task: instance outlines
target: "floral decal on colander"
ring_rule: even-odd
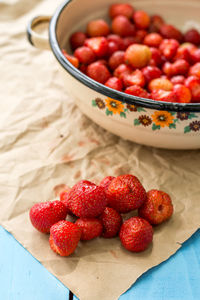
[[[138,126],[151,127],[152,131],[161,130],[163,129],[161,128],[176,129],[178,125],[185,121],[189,121],[192,119],[198,118],[197,114],[186,112],[177,112],[159,111],[155,111],[151,115],[145,108],[134,105],[122,103],[123,102],[108,97],[105,99],[97,98],[92,100],[92,106],[104,111],[107,116],[111,116],[118,115],[122,118],[126,118],[131,112],[135,112],[135,117],[133,120],[133,125]],[[192,120],[188,125],[184,127],[184,133],[200,131],[200,120]]]
[[[127,113],[134,111],[137,112],[145,112],[145,109],[142,109],[144,108],[129,104],[125,104],[119,101],[108,97],[104,100],[100,98],[95,98],[97,99],[92,100],[92,106],[96,107],[103,110],[104,108],[105,110],[106,115],[121,115],[119,116],[125,118],[127,117]]]

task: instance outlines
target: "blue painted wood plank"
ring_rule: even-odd
[[[164,300],[168,299],[173,300],[195,300],[200,299],[200,236],[200,230],[198,230],[189,240],[185,242],[182,248],[168,260],[158,266],[153,268],[140,277],[134,285],[124,294],[120,298],[120,300],[130,300],[134,299],[141,300]],[[0,227],[0,280],[1,284],[0,295],[0,299],[7,300],[22,300],[26,299],[33,300],[41,300],[45,299],[52,300],[67,300],[69,295],[69,290],[52,275],[8,233],[4,229]]]
[[[51,300],[68,300],[69,294],[69,290],[58,280],[49,272],[26,250],[6,231],[0,226],[0,295],[0,299],[3,300],[42,300],[46,299]]]

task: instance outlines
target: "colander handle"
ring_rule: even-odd
[[[39,25],[44,24],[46,24],[47,30],[48,30],[51,17],[49,16],[37,16],[30,20],[27,26],[27,36],[29,43],[37,48],[45,50],[50,50],[49,37],[47,36],[45,36],[37,32],[36,29]]]

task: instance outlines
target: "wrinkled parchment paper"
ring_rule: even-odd
[[[171,151],[149,148],[125,141],[105,131],[93,123],[80,112],[71,99],[62,83],[62,79],[58,72],[58,67],[52,53],[40,51],[30,46],[26,40],[25,27],[28,20],[32,17],[43,13],[51,15],[60,1],[24,0],[10,0],[0,2],[0,68],[1,72],[0,87],[0,187],[0,224],[10,231],[19,242],[51,272],[82,300],[115,300],[133,284],[140,275],[150,268],[160,263],[168,258],[180,248],[182,243],[192,235],[200,226],[200,151]],[[98,239],[80,244],[75,254],[67,258],[61,258],[51,251],[48,244],[48,235],[39,234],[31,225],[28,216],[28,211],[33,203],[54,198],[55,187],[60,184],[72,185],[77,181],[85,178],[97,182],[107,175],[115,175],[131,173],[139,177],[147,190],[154,188],[161,189],[171,194],[175,207],[175,212],[172,219],[167,223],[155,228],[155,232],[153,244],[147,251],[139,254],[133,254],[121,248],[119,239]]]

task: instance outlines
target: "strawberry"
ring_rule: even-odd
[[[111,55],[108,61],[108,64],[111,70],[112,70],[116,69],[119,65],[124,63],[124,51],[117,51]]]
[[[154,100],[168,102],[178,102],[178,98],[176,93],[173,91],[167,91],[159,89],[160,90],[153,90],[151,93],[151,98]]]
[[[192,95],[189,89],[190,88],[188,88],[182,84],[178,84],[174,85],[173,91],[174,91],[177,97],[179,102],[182,103],[190,103],[191,101]]]
[[[161,43],[159,47],[159,49],[162,55],[164,55],[164,56],[167,60],[171,60],[174,56],[175,57],[177,51],[179,47],[179,44],[177,40],[173,39],[164,39]]]
[[[99,186],[103,187],[105,192],[107,191],[108,187],[112,181],[115,177],[111,176],[106,176],[108,177],[103,178],[99,185]]]
[[[125,221],[121,227],[120,234],[119,234],[122,245],[128,250],[134,252],[140,252],[145,250],[152,241],[153,239],[153,229],[151,225],[145,220],[139,217],[133,217]]]
[[[73,55],[69,55],[63,48],[62,52],[65,57],[74,67],[78,68],[79,66],[79,62],[78,58],[74,57]]]
[[[61,192],[59,196],[60,200],[67,208],[67,214],[72,215],[73,215],[68,206],[68,196],[69,192],[71,189],[69,188]]]
[[[142,87],[144,87],[145,83],[145,78],[141,70],[137,69],[130,74],[124,74],[122,77],[123,82],[125,87],[132,86],[132,85],[136,85]]]
[[[86,38],[86,34],[82,32],[77,32],[73,33],[70,37],[70,42],[72,50],[74,50],[79,47],[83,46],[84,42]]]
[[[121,37],[133,36],[135,33],[135,27],[126,17],[122,15],[118,15],[112,20],[111,27],[113,33],[120,36]]]
[[[88,66],[86,70],[86,74],[91,78],[103,84],[111,77],[111,75],[108,69],[105,65],[98,61],[88,65]]]
[[[64,220],[60,221],[52,226],[50,230],[50,236],[49,241],[51,249],[58,254],[62,256],[68,256],[74,252],[77,246],[81,236],[81,231],[79,227],[75,224]]]
[[[97,57],[102,57],[106,55],[108,51],[108,42],[106,38],[104,37],[92,37],[94,38],[90,38],[86,39],[84,45],[88,47],[94,52]]]
[[[68,200],[68,206],[72,213],[79,217],[86,218],[90,218],[99,216],[104,210],[107,204],[107,199],[103,188],[96,185],[95,184],[88,181],[82,181],[80,182],[79,182],[75,185],[73,187],[69,193]]]
[[[149,32],[159,32],[160,28],[164,23],[164,21],[162,17],[158,15],[154,15],[152,16],[151,17],[151,21],[149,29]]]
[[[196,45],[200,45],[200,36],[199,32],[195,29],[191,29],[187,31],[184,36],[185,42],[187,42],[192,43]]]
[[[93,239],[101,235],[103,228],[101,221],[97,219],[93,218],[79,218],[75,223],[81,230],[81,240],[86,241]]]
[[[163,24],[160,28],[160,32],[163,37],[167,39],[174,39],[180,42],[183,40],[183,36],[181,32],[177,28],[172,25],[168,24]]]
[[[173,207],[172,202],[170,196],[166,193],[162,191],[157,190],[153,189],[155,190],[150,190],[147,194],[147,198],[143,205],[140,207],[138,212],[140,216],[144,218],[152,224],[159,224],[165,221],[170,218],[173,212]]]
[[[114,209],[109,207],[106,207],[103,213],[100,217],[101,222],[102,220],[103,227],[103,231],[102,236],[105,238],[110,238],[115,237],[118,233],[120,229],[122,222],[122,218],[120,214]]]
[[[107,41],[110,42],[115,42],[113,43],[117,44],[119,50],[124,50],[123,40],[119,35],[113,34],[111,34],[107,36]]]
[[[67,209],[65,205],[60,201],[58,200],[54,200],[56,201],[49,202],[35,203],[30,210],[29,214],[32,225],[39,231],[43,233],[49,233],[51,226],[61,220],[65,220],[67,213]]]
[[[132,86],[127,87],[125,91],[125,93],[139,97],[145,98],[149,98],[150,96],[147,91],[139,86],[135,85],[132,85]]]
[[[74,55],[78,60],[80,64],[85,64],[87,65],[95,61],[96,58],[94,52],[89,47],[83,46],[81,47],[79,47],[75,50]]]
[[[138,178],[132,175],[121,175],[112,180],[112,181],[109,186],[106,194],[108,198],[108,206],[109,206],[117,210],[118,212],[125,213],[140,207],[142,205],[146,198],[146,192],[144,188],[138,179]]]
[[[110,31],[109,26],[105,20],[101,19],[96,19],[98,20],[93,20],[89,22],[88,21],[87,28],[87,32],[88,36],[93,37],[103,36],[107,36],[108,35]]]
[[[109,15],[112,20],[115,16],[122,15],[130,19],[132,17],[134,10],[134,9],[130,4],[126,3],[115,3],[117,4],[112,4],[109,9]]]
[[[106,86],[119,91],[122,91],[123,85],[122,80],[119,78],[115,77],[111,77],[105,82],[105,86]]]
[[[186,78],[184,84],[186,87],[190,89],[192,96],[192,102],[199,102],[200,98],[200,78],[199,78],[195,76],[190,76]]]

